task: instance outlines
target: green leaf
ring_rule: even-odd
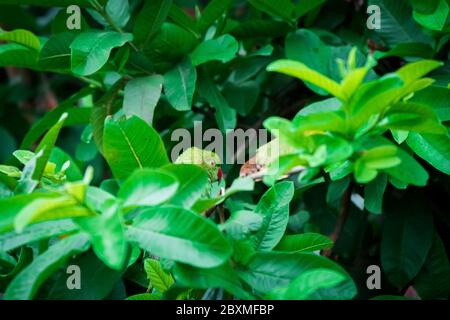
[[[23,46],[39,52],[41,46],[39,38],[35,36],[32,32],[22,29],[18,29],[11,31],[4,31],[0,29],[0,40],[19,44]]]
[[[260,97],[261,92],[259,82],[251,80],[247,81],[238,83],[227,82],[223,90],[223,94],[230,106],[232,106],[237,111],[239,115],[244,116],[249,115],[257,103]]]
[[[120,27],[121,28],[125,27],[130,18],[130,9],[129,0],[108,0],[108,1],[105,7],[105,10],[116,26]]]
[[[106,31],[98,32],[91,31],[87,32],[84,32],[77,36],[70,46],[71,50],[71,68],[74,74],[81,76],[91,75],[99,70],[107,63],[112,49],[114,48],[123,46],[125,43],[133,40],[133,35],[128,33],[120,33],[112,31]]]
[[[36,148],[35,152],[37,153],[42,152],[43,154],[37,160],[35,169],[33,175],[33,180],[39,181],[44,173],[45,168],[47,164],[53,148],[55,144],[62,127],[68,115],[67,113],[63,113],[58,121],[45,135],[39,144]]]
[[[150,281],[150,286],[158,291],[158,293],[163,293],[167,290],[174,284],[174,280],[171,275],[163,270],[159,261],[152,259],[146,259],[144,262],[144,269],[147,275],[147,277]]]
[[[263,223],[261,228],[254,237],[254,248],[261,251],[269,251],[275,247],[283,236],[289,219],[289,204],[294,194],[294,187],[292,182],[281,182],[270,188],[262,197],[255,208],[255,212],[261,214],[263,217]]]
[[[135,115],[146,121],[147,123],[151,125],[153,121],[154,111],[160,98],[162,87],[163,77],[159,75],[152,75],[152,76],[137,78],[130,80],[125,87],[123,109],[127,116],[131,116]]]
[[[261,226],[262,226],[263,218],[260,214],[255,213],[251,211],[244,210],[240,210],[232,213],[229,219],[225,223],[220,226],[226,233],[230,237],[237,240],[242,240],[248,237],[252,231],[253,232],[258,231]]]
[[[201,33],[206,32],[211,25],[223,15],[227,13],[232,1],[230,0],[211,0],[208,4],[204,10],[198,21],[198,28]]]
[[[34,179],[33,176],[35,173],[38,160],[44,155],[42,150],[35,155],[27,162],[22,170],[22,173],[20,179],[17,184],[15,190],[15,194],[26,193],[32,193],[38,185],[38,180]]]
[[[417,276],[414,280],[414,287],[422,299],[446,299],[450,290],[450,264],[444,245],[437,232],[435,232],[432,245],[425,262],[422,268]]]
[[[335,208],[340,208],[341,204],[342,206],[342,200],[341,202],[342,197],[345,193],[349,186],[351,182],[351,180],[349,176],[348,176],[343,179],[332,181],[330,181],[327,191],[326,198],[326,203]]]
[[[446,0],[439,0],[434,12],[422,12],[414,10],[413,16],[416,21],[421,25],[431,30],[442,31],[446,24],[448,20],[450,9],[449,5]]]
[[[328,0],[304,0],[296,4],[294,11],[294,15],[297,19],[302,17],[308,13],[314,10],[321,5],[327,1]]]
[[[179,183],[177,191],[175,196],[168,200],[168,203],[188,209],[192,207],[195,202],[201,197],[209,182],[208,174],[200,166],[187,164],[183,164],[175,165],[171,164],[163,167],[162,170],[169,173],[174,176],[175,176]]]
[[[401,162],[398,166],[384,170],[385,172],[399,180],[416,186],[425,186],[429,178],[429,174],[415,159],[402,149],[397,150],[397,156],[400,158]]]
[[[433,57],[434,53],[433,49],[430,45],[418,42],[420,43],[400,43],[390,50],[386,52],[375,52],[375,58],[380,59],[390,57],[418,57],[426,59],[430,59]]]
[[[450,175],[450,139],[448,135],[437,135],[427,134],[411,133],[408,135],[407,142],[408,146],[419,156],[437,169],[443,172],[448,175]]]
[[[230,107],[227,101],[223,96],[219,90],[216,85],[206,72],[202,72],[198,80],[198,92],[216,111],[215,115],[218,126],[222,132],[226,132],[227,129],[234,129],[237,123],[236,110]]]
[[[379,174],[376,179],[366,185],[364,191],[364,205],[367,210],[372,213],[377,214],[381,214],[383,207],[383,197],[385,190],[387,186],[387,178],[386,174]]]
[[[274,250],[278,251],[295,252],[313,252],[319,250],[327,249],[333,247],[333,241],[327,237],[323,235],[315,233],[303,233],[305,234],[291,235],[285,235],[280,241],[274,249]]]
[[[32,243],[40,240],[56,236],[63,234],[71,233],[79,228],[70,220],[66,219],[65,220],[44,222],[32,225],[27,228],[21,233],[17,233],[13,231],[6,233],[0,235],[0,251],[6,252],[14,249],[26,244]]]
[[[78,5],[84,8],[92,6],[91,5],[91,1],[89,0],[72,0],[74,1],[66,0],[48,0],[44,1],[40,0],[1,0],[1,3],[3,4],[26,5],[43,6],[47,7],[50,6],[52,7],[56,6],[61,7],[66,7],[72,4],[74,5]],[[100,3],[103,4],[107,1],[104,0],[100,0]]]
[[[13,178],[20,178],[21,174],[21,172],[17,167],[4,165],[0,165],[0,173],[1,173]]]
[[[292,1],[288,0],[249,0],[250,4],[256,8],[272,16],[280,17],[287,21],[292,21],[292,14],[294,9],[294,5]]]
[[[164,91],[168,101],[172,106],[175,109],[179,111],[186,111],[191,109],[194,94],[196,86],[197,76],[197,72],[190,59],[185,59],[178,64],[164,75]]]
[[[295,77],[301,80],[305,81],[314,85],[322,89],[343,101],[347,101],[347,97],[341,93],[341,89],[339,84],[333,80],[308,67],[304,64],[297,61],[289,60],[277,60],[269,65],[267,68],[267,71],[272,72],[278,72]]]
[[[14,220],[15,228],[18,233],[22,232],[26,226],[32,223],[49,220],[59,219],[92,215],[92,212],[83,206],[78,205],[78,200],[70,196],[64,195],[60,195],[62,196],[47,198],[44,197],[33,200],[19,211]]]
[[[400,200],[386,202],[386,217],[383,222],[383,226],[381,244],[381,261],[383,269],[387,276],[390,282],[398,287],[403,287],[412,279],[416,276],[424,263],[432,244],[433,238],[433,219],[429,211],[426,199],[416,193]]]
[[[95,102],[90,117],[90,124],[92,128],[93,138],[100,153],[104,154],[103,147],[103,139],[105,123],[106,118],[114,113],[114,108],[116,100],[118,97],[126,82],[125,78],[118,81],[99,99]]]
[[[366,151],[360,159],[364,162],[364,164],[367,168],[376,170],[389,168],[397,166],[401,161],[397,156],[397,147],[389,145],[390,146],[380,146]]]
[[[119,271],[108,268],[102,261],[98,259],[94,253],[91,250],[86,253],[73,258],[67,261],[67,265],[75,265],[80,268],[81,282],[81,288],[78,290],[68,290],[67,285],[68,276],[67,271],[63,269],[53,278],[49,288],[43,298],[50,300],[100,300],[104,299],[112,292],[114,287],[120,282],[123,271]]]
[[[149,206],[161,204],[171,198],[176,193],[179,183],[176,177],[172,174],[166,173],[161,170],[147,169],[140,169],[142,170],[137,170],[123,183],[117,196],[123,200],[122,206],[126,209],[129,209],[138,206]]]
[[[28,68],[34,69],[38,69],[38,52],[34,50],[30,49],[14,43],[0,45],[0,67],[6,67],[10,66]]]
[[[173,272],[177,282],[187,287],[202,289],[217,288],[221,288],[241,299],[251,299],[254,297],[244,290],[240,281],[235,272],[228,263],[222,265],[214,268],[203,269],[177,263],[174,268]]]
[[[141,248],[148,251],[157,256],[204,268],[211,268],[224,263],[231,253],[231,247],[227,240],[220,232],[213,222],[191,211],[180,208],[169,206],[164,207],[158,207],[142,210],[132,225],[128,227],[127,234],[128,240],[136,244]]]
[[[226,200],[225,199],[236,193],[247,191],[253,191],[254,187],[254,180],[248,176],[244,178],[239,178],[235,179],[230,187],[226,191],[224,195],[211,199],[200,199],[193,205],[192,209],[196,212],[202,213],[208,209],[218,205]]]
[[[424,104],[429,106],[433,108],[440,121],[450,121],[450,105],[447,103],[450,99],[450,89],[446,88],[435,87],[433,86],[420,91],[421,92],[416,92],[410,101],[415,103]]]
[[[144,47],[155,37],[165,20],[169,13],[169,11],[172,5],[172,0],[145,0],[144,5],[139,14],[136,20],[133,32],[136,42],[139,46]]]
[[[198,42],[198,38],[190,32],[172,23],[165,22],[153,41],[142,50],[150,60],[155,68],[159,72],[164,72],[172,68],[174,63],[180,61],[194,49]]]
[[[121,270],[124,265],[127,253],[127,243],[125,237],[124,227],[122,219],[122,214],[117,205],[113,203],[107,207],[103,207],[103,213],[99,216],[87,217],[83,217],[76,219],[76,222],[90,237],[93,249],[97,256],[101,260],[109,267],[115,270]]]
[[[257,292],[264,294],[269,292],[277,288],[288,286],[294,279],[306,272],[319,269],[325,269],[332,270],[344,275],[346,280],[337,287],[325,289],[321,290],[309,298],[314,299],[352,299],[357,293],[355,285],[350,277],[342,267],[324,257],[309,253],[260,252],[259,252],[252,256],[248,263],[239,272],[239,276]]]
[[[7,198],[0,199],[0,206],[2,209],[0,213],[0,233],[6,232],[10,231],[14,229],[14,220],[17,214],[23,209],[27,206],[33,201],[41,198],[45,198],[50,199],[58,197],[58,194],[52,193],[35,192],[31,194],[22,194]]]
[[[335,287],[346,279],[345,275],[334,270],[317,268],[303,273],[292,281],[287,287],[278,288],[268,293],[266,298],[270,299],[287,300],[305,300],[320,289],[326,289]]]
[[[194,50],[190,55],[190,57],[194,66],[197,66],[207,62],[215,60],[220,61],[224,63],[229,61],[233,59],[236,55],[239,48],[239,44],[233,36],[226,34],[217,38],[205,41],[200,43]]]
[[[43,46],[40,52],[39,57],[39,66],[46,70],[70,70],[71,64],[71,51],[70,46],[74,40],[79,34],[78,32],[64,32],[52,36]]]
[[[127,297],[126,301],[127,300],[161,300],[161,295],[156,293],[141,293],[143,294],[138,294]]]
[[[400,43],[417,42],[430,43],[430,37],[425,35],[416,23],[412,17],[412,8],[407,0],[370,0],[368,5],[378,5],[381,11],[381,28],[375,32],[386,42],[389,47],[393,47]]]
[[[9,285],[5,293],[4,299],[8,300],[25,300],[32,299],[43,282],[65,262],[70,256],[86,251],[89,247],[89,242],[87,237],[83,234],[79,234],[64,239],[52,246],[44,253],[35,258],[32,263],[20,272]]]
[[[407,64],[395,72],[400,76],[400,77],[403,82],[408,85],[419,79],[434,70],[444,65],[441,61],[427,60],[421,60],[416,62]]]
[[[107,118],[105,122],[104,137],[104,155],[112,170],[115,177],[120,180],[126,179],[135,169],[148,167],[149,168],[157,168],[163,166],[169,162],[163,143],[158,133],[143,120],[134,116],[129,119],[124,119],[116,121],[111,118]]]

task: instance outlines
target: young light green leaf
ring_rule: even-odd
[[[72,217],[89,216],[93,214],[91,211],[84,207],[79,205],[77,200],[70,196],[62,195],[62,196],[51,198],[37,198],[21,209],[14,219],[15,228],[18,233],[22,232],[26,226],[32,223],[49,220],[68,218]]]
[[[42,152],[42,156],[39,157],[36,162],[36,166],[33,175],[33,180],[39,181],[44,173],[47,164],[53,148],[63,125],[68,116],[68,113],[63,113],[58,121],[45,135],[35,150],[36,153]]]
[[[39,52],[41,46],[39,38],[35,36],[32,32],[22,29],[18,29],[10,31],[4,31],[0,29],[0,40],[11,42],[19,44]]]
[[[424,76],[430,72],[442,66],[444,64],[440,61],[428,60],[421,60],[416,62],[405,65],[396,72],[401,78],[405,84],[410,84]]]
[[[168,273],[163,270],[159,261],[154,259],[146,259],[144,262],[144,269],[150,282],[149,287],[156,289],[159,293],[163,293],[167,290],[174,284],[174,280],[172,276]]]
[[[341,91],[340,85],[333,80],[308,67],[304,64],[297,61],[289,60],[277,60],[269,65],[267,68],[267,71],[274,72],[278,72],[292,76],[304,81],[308,82],[319,87],[329,93],[338,98],[342,101],[346,101],[347,97]]]

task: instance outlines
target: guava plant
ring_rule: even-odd
[[[323,0],[223,0],[201,1],[177,0],[24,0],[18,1],[0,0],[0,89],[0,295],[2,299],[123,299],[146,300],[177,299],[448,299],[450,292],[448,196],[450,192],[450,137],[449,1],[381,0],[357,1]],[[225,138],[233,130],[268,129],[275,139],[259,147],[254,156],[244,143],[242,150],[250,160],[244,164],[229,163],[204,144],[192,146],[174,158],[171,152],[179,141],[173,138],[177,128],[192,132],[199,121],[205,129],[218,128]]]

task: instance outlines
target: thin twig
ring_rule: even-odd
[[[329,236],[333,243],[336,243],[339,238],[341,234],[346,221],[349,215],[349,213],[350,203],[352,190],[351,185],[346,189],[342,197],[342,204],[339,216],[338,217],[334,231]],[[324,255],[328,257],[330,257],[332,252],[332,249],[328,249],[324,251]]]

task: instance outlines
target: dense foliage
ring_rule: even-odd
[[[448,201],[450,194],[450,54],[450,0],[248,0],[191,1],[187,0],[0,0],[0,239],[0,292],[3,299],[308,299],[447,299],[450,295],[450,221]],[[268,129],[282,146],[274,157],[258,159],[259,180],[246,173],[250,165],[223,163],[217,172],[214,164],[171,160],[172,134],[178,127],[194,131],[194,124],[200,122],[204,130],[215,127],[225,134],[234,129]],[[380,287],[368,286],[371,266],[381,267]],[[72,273],[80,270],[80,288],[70,287]],[[379,14],[365,10],[369,6],[380,9]],[[81,8],[80,21],[77,29],[77,8]],[[378,18],[379,27],[368,28]]]

